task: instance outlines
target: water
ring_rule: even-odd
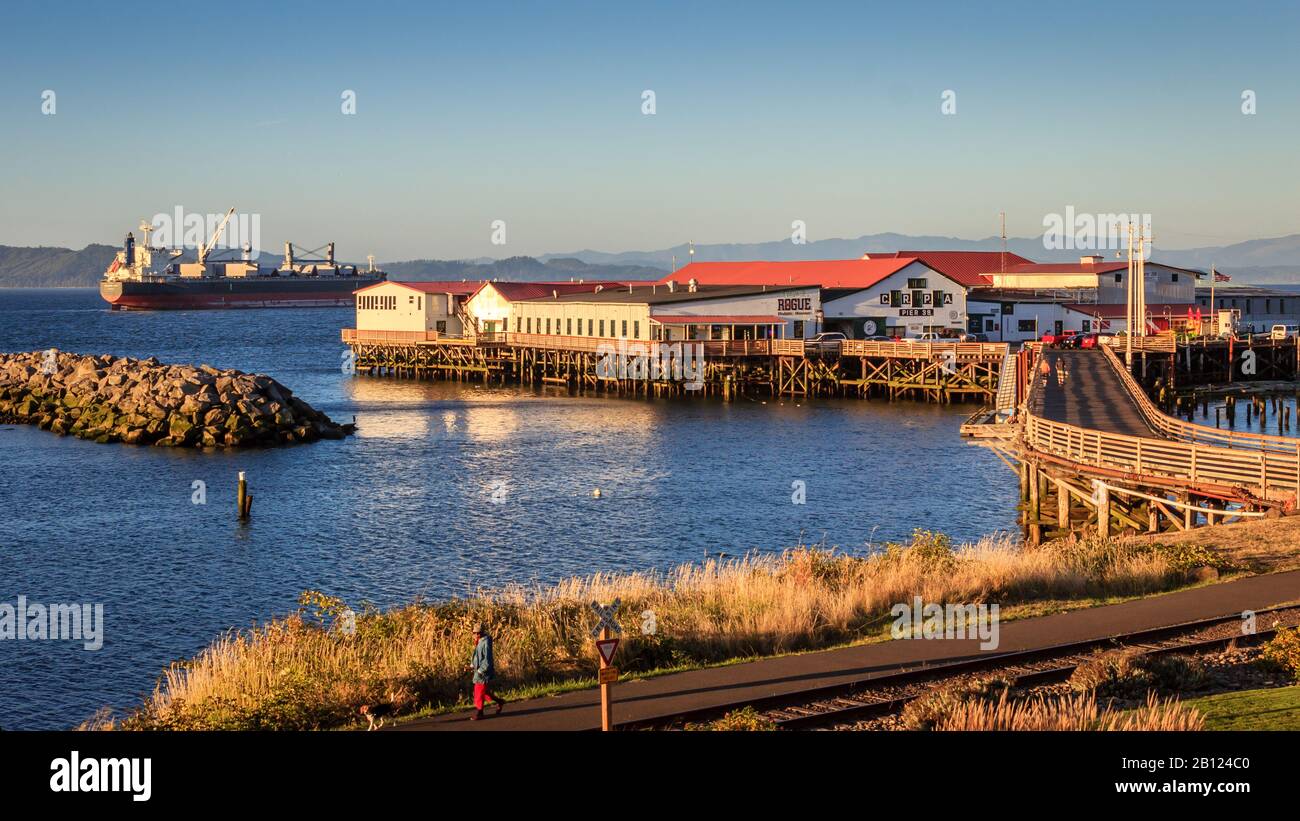
[[[72,290],[0,290],[0,352],[45,349],[138,356],[269,373],[337,421],[357,420],[360,432],[347,440],[268,450],[206,453],[92,443],[19,425],[0,428],[0,602],[104,603],[106,627],[103,650],[86,652],[79,643],[0,641],[0,724],[4,729],[72,727],[102,706],[128,707],[149,690],[167,662],[193,655],[223,630],[290,611],[300,590],[311,588],[384,607],[514,582],[543,583],[576,574],[663,568],[721,551],[776,550],[805,541],[859,552],[920,527],[941,530],[961,541],[1015,526],[1016,485],[1013,476],[989,451],[962,443],[957,428],[974,407],[855,401],[662,401],[568,396],[563,390],[530,390],[344,376],[338,330],[350,324],[351,309],[109,313],[93,290]],[[254,502],[251,524],[236,522],[234,495],[239,470],[248,471]],[[791,504],[794,481],[806,482],[806,505]],[[194,481],[206,482],[207,505],[192,504]]]

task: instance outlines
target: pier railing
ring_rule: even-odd
[[[773,343],[792,342],[787,340],[643,340],[602,337],[518,333],[510,332],[505,335],[508,344],[541,349],[587,352],[643,350],[647,355],[657,355],[661,348],[671,349],[675,346],[690,346],[707,357],[750,356],[765,356],[776,352]],[[803,350],[803,340],[792,340],[801,355]]]
[[[392,342],[412,344],[420,343],[475,344],[475,336],[452,335],[435,331],[366,330],[345,328],[341,330],[341,341],[346,344],[372,342]],[[477,334],[478,340],[482,340],[485,334]]]
[[[1111,366],[1117,373],[1134,400],[1146,422],[1160,434],[1174,440],[1222,445],[1230,448],[1264,450],[1274,453],[1295,454],[1300,446],[1300,438],[1220,429],[1189,422],[1163,413],[1140,386],[1113,350],[1108,348],[1103,351]]]
[[[1140,437],[1084,428],[1040,417],[1029,411],[1034,393],[1042,388],[1047,376],[1035,369],[1029,381],[1024,430],[1026,443],[1036,451],[1060,457],[1081,465],[1138,476],[1169,478],[1200,486],[1210,485],[1245,489],[1264,498],[1288,498],[1300,501],[1300,439],[1225,432],[1186,423],[1160,413],[1128,374],[1126,386],[1154,430],[1171,438]],[[1109,350],[1105,350],[1113,365],[1128,373]]]
[[[1166,331],[1154,335],[1136,336],[1132,337],[1132,349],[1137,352],[1176,353],[1177,337],[1174,332]],[[1125,351],[1129,344],[1128,337],[1123,335],[1101,336],[1099,340],[1102,348]]]
[[[959,359],[1003,359],[1009,350],[1009,343],[915,342],[900,341],[846,340],[841,343],[841,353],[846,356],[905,358],[911,359],[936,357],[951,352]]]

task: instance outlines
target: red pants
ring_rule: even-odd
[[[488,689],[488,684],[484,683],[475,683],[474,688],[473,697],[475,708],[481,711],[487,699],[500,704],[500,699]]]

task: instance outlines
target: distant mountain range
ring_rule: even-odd
[[[496,279],[522,281],[585,279],[653,279],[691,260],[687,244],[659,250],[612,253],[587,250],[533,257],[522,256],[496,260],[417,260],[380,263],[393,279],[425,280]],[[902,250],[1000,250],[1003,242],[997,236],[972,241],[951,237],[881,233],[854,238],[833,238],[796,245],[789,240],[769,242],[695,245],[695,261],[843,259],[860,257],[863,253]],[[1155,258],[1170,265],[1207,270],[1212,264],[1241,284],[1300,284],[1300,233],[1282,237],[1253,240],[1229,245],[1177,250],[1156,249]],[[78,251],[64,248],[0,246],[0,287],[83,287],[96,285],[117,248],[94,243]],[[1076,260],[1085,251],[1045,249],[1041,238],[1008,238],[1006,250],[1039,262]],[[264,266],[278,264],[280,256],[261,254]]]
[[[898,250],[951,250],[1000,251],[1004,246],[999,237],[974,240],[940,236],[881,233],[851,238],[833,238],[796,245],[789,240],[739,244],[696,244],[694,258],[699,261],[845,259],[855,258],[869,252],[890,252]],[[1300,283],[1300,233],[1283,237],[1253,240],[1229,245],[1176,250],[1157,248],[1153,258],[1171,265],[1207,270],[1212,264],[1219,270],[1233,275],[1235,280],[1259,283]],[[665,268],[684,265],[690,260],[689,245],[684,244],[661,250],[608,253],[586,250],[541,256],[543,260],[561,257],[580,260],[591,265],[616,264],[634,264]],[[1036,261],[1053,262],[1076,260],[1087,251],[1046,249],[1042,237],[1007,239],[1006,250]],[[1106,256],[1119,259],[1113,249]]]

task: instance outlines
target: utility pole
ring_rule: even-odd
[[[1006,244],[1007,238],[1005,224],[1005,212],[1000,212],[1001,224],[1001,241],[1002,239],[1000,262],[1000,272],[1005,274],[1006,270]]]
[[[1211,291],[1209,307],[1211,312],[1212,322],[1212,335],[1218,337],[1217,305],[1215,298],[1215,285],[1217,277],[1214,265],[1212,263],[1211,272]]]
[[[1133,360],[1132,339],[1134,331],[1133,313],[1134,303],[1133,227],[1130,221],[1128,225],[1127,268],[1126,313],[1126,365],[1131,371]]]

